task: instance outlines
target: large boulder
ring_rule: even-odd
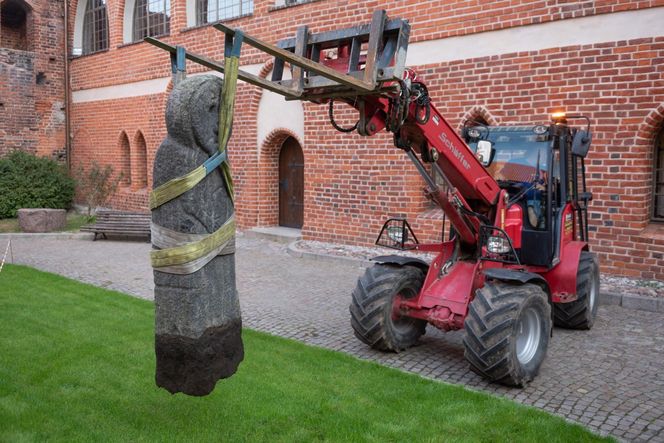
[[[36,208],[24,208],[18,210],[19,227],[22,232],[33,233],[40,233],[51,232],[63,229],[66,224],[66,211],[62,209]]]

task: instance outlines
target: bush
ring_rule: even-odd
[[[102,205],[107,202],[111,195],[113,195],[117,189],[119,183],[124,176],[121,172],[118,177],[113,178],[113,169],[110,165],[100,166],[97,162],[93,161],[91,167],[87,171],[80,167],[75,171],[75,173],[79,195],[83,196],[86,202],[88,219],[92,216],[92,210]]]
[[[73,199],[75,186],[74,180],[68,175],[64,167],[52,160],[32,155],[22,151],[15,151],[0,159],[0,211],[0,218],[16,217],[18,208],[43,208],[68,209]]]

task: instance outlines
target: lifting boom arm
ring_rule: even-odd
[[[428,102],[425,119],[421,115],[423,110],[415,100],[407,102],[408,110],[402,123],[395,128],[395,146],[405,150],[426,182],[428,194],[444,211],[459,234],[462,241],[467,244],[475,244],[479,229],[479,219],[469,214],[486,211],[496,205],[500,192],[498,184],[482,165],[467,145],[433,105]],[[366,96],[360,102],[359,111],[367,113],[360,117],[360,126],[365,124],[364,130],[358,129],[360,133],[369,136],[395,123],[389,121],[390,108],[394,106],[394,97]],[[447,185],[447,194],[438,186],[419,159],[417,154],[429,160]],[[413,82],[416,91],[426,91],[426,87],[421,82]],[[412,71],[406,71],[413,77]]]

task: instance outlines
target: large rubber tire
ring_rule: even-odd
[[[422,270],[413,266],[401,266],[378,264],[367,269],[365,273],[358,281],[357,285],[352,294],[352,301],[350,306],[351,324],[355,334],[361,341],[378,350],[398,352],[414,345],[425,332],[426,324],[424,320],[405,317],[393,319],[393,305],[395,297],[399,294],[404,298],[411,298],[416,296],[422,287],[425,275]]]
[[[553,309],[554,319],[554,324],[557,326],[572,329],[591,329],[595,319],[599,302],[600,275],[599,264],[596,255],[586,251],[582,251],[581,253],[577,275],[577,300],[569,303],[554,303]]]
[[[464,338],[465,356],[472,370],[489,380],[510,386],[522,387],[536,376],[545,357],[551,331],[551,309],[547,294],[540,286],[533,284],[514,284],[505,282],[491,281],[477,291],[469,307],[469,312],[465,320],[465,334]]]

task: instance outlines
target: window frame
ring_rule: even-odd
[[[202,26],[219,22],[228,21],[247,16],[252,15],[254,11],[255,4],[255,0],[195,0],[195,20],[196,26]],[[239,12],[240,13],[221,17],[221,11],[230,10],[235,6],[236,3],[239,8]],[[217,4],[214,10],[216,14],[216,20],[209,20],[209,3]],[[207,10],[203,10],[204,3],[208,3],[208,6]],[[222,7],[223,3],[231,3],[231,5]],[[248,10],[244,10],[245,6]]]
[[[107,0],[87,0],[83,17],[82,36],[81,55],[88,55],[106,51],[110,48],[109,25],[107,4]],[[96,28],[98,24],[103,24],[103,28]]]
[[[657,200],[658,200],[658,188],[663,189],[659,194],[664,199],[664,127],[661,127],[654,140],[652,172],[653,176],[652,181],[652,194],[650,220],[653,222],[660,223],[664,222],[664,205],[660,208],[658,208]],[[661,211],[662,215],[658,216],[658,209]],[[660,177],[658,182],[658,172]]]
[[[135,0],[134,5],[134,9],[132,13],[132,42],[139,42],[148,37],[157,37],[166,35],[170,35],[172,0]],[[163,8],[160,8],[160,12],[150,13],[150,5],[159,3],[163,4]],[[151,23],[151,18],[158,14],[162,14],[166,18],[160,23]],[[138,16],[141,5],[145,5],[147,13],[143,16]],[[157,28],[156,32],[152,32],[152,27]],[[145,26],[140,22],[145,20]]]
[[[312,0],[275,0],[275,7],[282,8],[298,5],[298,4],[310,2]]]

